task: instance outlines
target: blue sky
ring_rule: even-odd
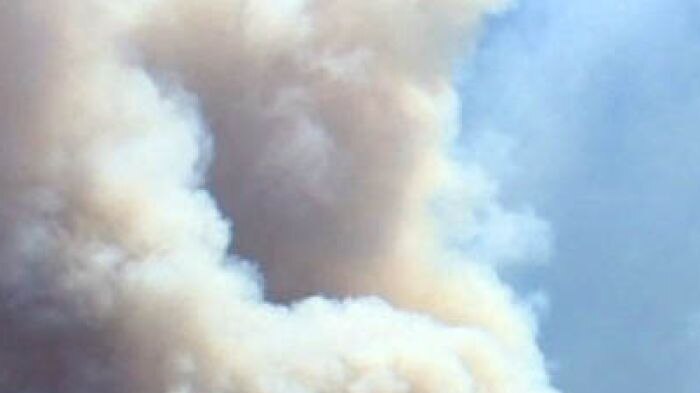
[[[541,322],[541,344],[549,359],[555,384],[566,393],[655,393],[659,392],[696,393],[700,390],[700,210],[697,204],[700,199],[700,0],[571,0],[522,0],[507,13],[490,20],[476,54],[460,75],[464,130],[461,143],[465,151],[505,151],[501,154],[463,155],[465,161],[476,160],[499,181],[503,201],[511,207],[530,206],[552,226],[552,251],[548,264],[505,272],[522,292],[544,290],[549,296],[549,307]]]

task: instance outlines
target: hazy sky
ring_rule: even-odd
[[[531,207],[552,226],[552,251],[548,264],[506,272],[523,292],[545,290],[550,301],[542,318],[540,339],[557,386],[567,393],[673,392],[682,393],[700,392],[700,211],[696,205],[700,197],[700,4],[697,0],[572,0],[523,0],[509,12],[491,20],[475,56],[462,73],[464,160],[476,160],[498,178],[506,205]]]

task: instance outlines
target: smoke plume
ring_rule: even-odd
[[[0,1],[0,242],[0,388],[14,393],[339,393],[551,393],[530,313],[499,280],[491,266],[459,257],[441,242],[430,202],[443,188],[466,188],[444,146],[459,104],[452,82],[453,66],[472,42],[482,16],[504,6],[495,0],[259,0],[154,0],[111,2],[104,0]]]

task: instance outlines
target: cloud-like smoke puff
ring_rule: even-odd
[[[30,0],[0,4],[0,77],[0,121],[3,172],[0,176],[0,386],[11,392],[104,393],[209,392],[389,392],[550,393],[531,318],[488,266],[454,259],[437,240],[428,201],[440,187],[456,179],[442,145],[457,102],[451,83],[452,66],[484,14],[501,5],[478,0],[404,1],[127,1],[116,4],[95,0],[45,2]],[[236,251],[260,263],[272,297],[287,300],[318,292],[340,297],[369,296],[335,300],[312,297],[284,306],[265,302],[258,276],[240,257],[229,256],[231,231],[209,192],[206,177],[212,154],[211,188],[236,225]]]

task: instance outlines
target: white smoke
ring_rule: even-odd
[[[111,2],[95,0],[41,2],[0,2],[0,92],[0,124],[3,170],[0,177],[0,386],[4,391],[53,393],[376,392],[550,393],[530,314],[486,265],[456,259],[438,240],[429,204],[437,189],[458,179],[443,148],[446,126],[457,99],[451,83],[452,65],[470,41],[483,15],[502,5],[478,0],[402,1],[238,1],[234,0]],[[244,257],[259,262],[271,298],[296,301],[284,306],[266,302],[260,276]],[[236,225],[235,250],[245,257],[230,256],[231,227],[218,208],[208,186]],[[338,300],[299,296],[324,293]]]

